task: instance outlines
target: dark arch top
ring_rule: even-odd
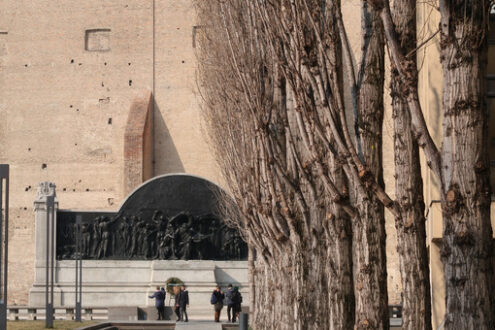
[[[162,211],[165,216],[170,217],[174,216],[182,212],[186,212],[194,216],[213,214],[217,215],[218,196],[225,193],[220,187],[212,182],[200,177],[184,174],[170,174],[156,177],[149,180],[134,190],[123,203],[118,212],[120,214],[131,214],[145,218],[152,217],[154,211],[158,209]]]

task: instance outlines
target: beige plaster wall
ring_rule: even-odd
[[[420,68],[420,72],[418,86],[420,101],[429,130],[437,146],[441,146],[442,126],[441,108],[443,84],[442,67],[440,60],[440,55],[439,35],[437,35],[420,48],[417,54],[418,67]],[[437,31],[440,18],[439,10],[429,2],[418,3],[417,18],[417,31],[418,44],[426,40]],[[427,166],[422,151],[421,153],[422,167],[424,186],[425,203],[428,207],[432,201],[440,200],[438,180]]]

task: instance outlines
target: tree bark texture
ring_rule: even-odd
[[[256,284],[255,279],[255,248],[253,247],[251,242],[249,242],[248,245],[249,250],[248,255],[248,277],[250,297],[249,302],[249,317],[252,321],[255,313],[256,290],[255,289]]]
[[[363,189],[363,185],[355,185],[355,202],[359,215],[353,223],[353,240],[354,289],[356,302],[355,329],[388,329],[389,325],[385,242],[386,238],[384,212],[384,207],[371,190]],[[358,133],[362,142],[362,155],[369,171],[383,188],[382,147],[382,129],[384,112],[383,99],[384,69],[384,39],[382,25],[378,14],[363,1],[362,6],[362,41],[363,59],[358,81],[359,95],[358,117],[359,129]]]
[[[489,2],[484,0],[464,1],[454,0],[450,1],[440,0],[441,22],[441,57],[443,69],[443,106],[442,187],[444,194],[442,201],[443,217],[442,259],[444,264],[446,287],[446,306],[445,329],[495,329],[494,319],[495,315],[493,297],[494,290],[493,247],[492,230],[490,222],[490,196],[487,142],[487,120],[485,87]]]
[[[403,310],[402,308],[403,329],[431,329],[431,304],[428,260],[426,239],[423,192],[423,188],[419,155],[419,148],[413,134],[413,128],[406,97],[407,91],[403,91],[404,85],[394,65],[392,63],[391,78],[391,92],[393,112],[394,128],[395,187],[399,213],[395,220],[398,241],[397,246],[402,280]],[[407,54],[414,51],[416,47],[416,0],[396,0],[393,5],[392,14],[398,38],[403,52]],[[417,70],[415,66],[410,69],[411,84],[417,84]]]
[[[197,3],[209,27],[206,37],[200,43],[203,51],[200,58],[202,80],[208,82],[201,88],[207,105],[206,120],[223,174],[243,214],[241,228],[247,232],[257,252],[254,326],[258,329],[314,329],[339,328],[329,323],[348,324],[349,315],[334,315],[335,320],[329,320],[328,269],[331,260],[346,259],[335,270],[346,283],[340,286],[335,281],[335,295],[352,298],[352,287],[349,283],[350,254],[329,256],[324,225],[337,202],[348,208],[344,192],[335,187],[328,169],[331,156],[321,138],[316,138],[313,130],[318,110],[313,96],[319,93],[303,76],[310,80],[311,74],[307,70],[318,52],[310,16],[302,1],[297,1],[300,10],[296,10],[289,1],[273,3],[237,1],[211,1],[205,6],[204,2]],[[284,25],[295,25],[292,30]],[[338,239],[330,233],[332,241]]]
[[[386,37],[390,60],[401,79],[401,91],[407,102],[411,118],[413,132],[418,145],[423,149],[426,160],[428,166],[438,178],[442,181],[441,161],[439,151],[433,140],[429,131],[424,117],[419,99],[417,84],[417,72],[416,61],[408,57],[412,54],[405,54],[401,47],[401,45],[396,33],[395,28],[390,9],[390,0],[366,0],[379,14],[383,23],[384,31]]]
[[[327,283],[329,311],[329,329],[353,329],[355,321],[355,303],[352,258],[352,228],[351,224],[352,220],[339,206],[334,204],[332,208],[332,213],[328,215],[324,226],[325,236],[327,239],[327,275],[326,279]],[[338,187],[344,187],[347,185],[341,165],[334,163],[331,169],[336,183]]]
[[[486,0],[467,1],[455,0],[439,0],[440,18],[440,37],[441,58],[443,69],[443,124],[442,151],[438,151],[431,138],[422,113],[415,83],[410,74],[415,67],[400,48],[389,9],[389,1],[377,0],[368,0],[380,13],[385,29],[391,60],[403,81],[402,88],[406,93],[415,138],[424,151],[427,162],[441,182],[441,189],[443,220],[442,258],[444,264],[446,287],[446,307],[445,328],[450,329],[494,328],[494,309],[493,292],[494,278],[492,229],[490,225],[490,190],[488,182],[488,167],[487,156],[485,82],[488,24],[490,1]]]
[[[242,213],[239,228],[249,236],[251,245],[256,249],[254,326],[258,329],[312,329],[385,328],[389,327],[386,283],[384,206],[396,216],[402,245],[401,255],[419,259],[401,264],[401,271],[409,272],[423,267],[424,242],[416,236],[424,232],[423,211],[419,170],[406,167],[418,164],[413,137],[424,142],[431,154],[435,154],[435,146],[428,144],[429,134],[405,134],[404,140],[396,139],[396,146],[407,149],[397,155],[400,164],[411,170],[400,184],[405,201],[396,203],[385,193],[382,176],[383,66],[383,32],[378,16],[383,10],[371,11],[364,2],[363,55],[361,66],[355,66],[343,24],[339,1],[301,0],[253,1],[232,0],[228,1],[197,1],[206,35],[200,39],[200,72],[208,131],[225,179]],[[355,138],[349,133],[348,112],[343,101],[342,57],[346,59],[354,100],[355,113],[358,129]],[[398,102],[396,115],[402,117],[395,129],[421,131],[421,118],[410,116]],[[415,283],[422,284],[420,296],[428,294],[421,274],[403,276],[407,292],[411,293]],[[405,308],[416,319],[423,298],[418,298]],[[409,107],[417,101],[417,89],[408,89],[406,100]],[[420,220],[408,225],[410,217]],[[356,77],[354,70],[361,67]]]

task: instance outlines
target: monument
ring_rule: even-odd
[[[188,287],[191,299],[191,313],[209,308],[209,296],[215,285],[219,284],[225,286],[229,283],[235,283],[243,288],[247,288],[247,246],[238,230],[229,226],[219,211],[219,198],[226,195],[218,186],[202,178],[183,174],[175,174],[156,177],[144,183],[130,194],[119,209],[114,212],[56,210],[56,255],[55,306],[72,306],[75,299],[74,283],[75,279],[76,232],[80,233],[80,249],[83,261],[82,289],[83,307],[148,306],[154,304],[148,297],[157,285],[163,286],[168,278],[179,277]],[[39,188],[35,204],[36,240],[36,262],[35,281],[29,296],[31,306],[41,306],[44,300],[45,273],[44,262],[46,255],[43,231],[46,216],[43,204],[48,196],[55,196],[55,184],[43,183]],[[76,226],[76,217],[80,217],[81,223]]]
[[[82,212],[58,211],[57,240],[57,260],[73,259],[75,250],[75,218],[78,214],[82,215],[83,222],[81,226],[83,259],[113,260],[245,260],[247,256],[247,247],[236,229],[228,227],[224,220],[218,214],[216,198],[222,194],[217,186],[203,179],[187,175],[174,175],[155,178],[131,194],[117,213],[105,212]]]

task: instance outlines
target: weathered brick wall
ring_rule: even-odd
[[[137,187],[152,176],[152,155],[153,141],[151,135],[152,131],[152,120],[153,116],[152,97],[151,92],[145,91],[136,96],[132,103],[128,116],[124,137],[124,192],[126,196]]]

